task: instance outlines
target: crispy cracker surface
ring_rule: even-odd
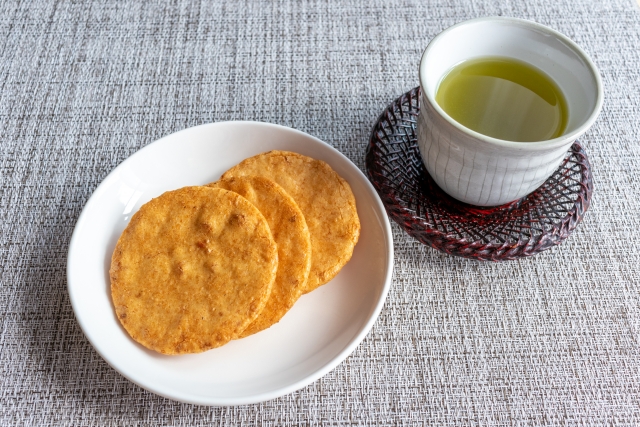
[[[196,353],[220,346],[237,337],[259,314],[268,299],[277,269],[277,248],[265,218],[252,204],[237,194],[226,190],[204,187],[187,187],[168,192],[142,206],[133,217],[117,243],[112,259],[110,272],[112,297],[118,319],[133,339],[148,348],[164,354]]]
[[[270,151],[247,159],[225,173],[222,178],[226,179],[238,176],[259,176],[275,181],[295,200],[303,213],[311,236],[312,252],[311,268],[305,292],[308,292],[331,280],[350,259],[359,237],[360,225],[356,208],[355,198],[348,183],[343,179],[325,162],[295,153],[283,151]]]
[[[275,281],[268,301],[260,314],[239,337],[245,337],[270,327],[279,321],[294,304],[300,296],[305,288],[311,265],[311,245],[309,231],[302,213],[292,197],[287,194],[278,184],[265,178],[253,176],[249,177],[238,177],[221,180],[209,185],[218,188],[223,188],[239,194],[256,206],[266,219],[278,248],[278,268]]]

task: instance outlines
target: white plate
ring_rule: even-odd
[[[384,208],[375,190],[358,168],[339,152],[327,144],[304,133],[277,125],[253,122],[224,122],[190,128],[165,137],[140,150],[122,163],[105,179],[90,198],[78,220],[70,244],[67,269],[69,294],[78,322],[91,343],[106,361],[129,380],[159,395],[189,403],[209,405],[230,405],[254,403],[278,397],[304,387],[329,372],[348,356],[368,333],[382,308],[391,282],[393,251],[391,230]],[[361,226],[361,235],[352,258],[334,280],[301,298],[279,323],[265,331],[200,354],[177,356],[165,356],[143,348],[131,339],[117,321],[110,297],[109,269],[111,256],[117,240],[131,216],[144,203],[168,190],[215,181],[225,171],[247,157],[274,149],[293,151],[327,162],[350,184],[355,195]]]

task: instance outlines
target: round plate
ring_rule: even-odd
[[[78,220],[70,244],[67,269],[69,294],[78,322],[93,346],[110,365],[131,381],[159,395],[188,403],[208,405],[231,405],[255,403],[275,398],[302,388],[329,372],[348,356],[364,338],[374,323],[383,305],[390,286],[393,262],[392,233],[384,208],[376,192],[361,171],[342,154],[327,144],[307,134],[277,125],[253,122],[224,122],[190,128],[165,137],[140,150],[122,163],[102,182],[89,200]],[[216,180],[228,169],[248,157],[274,149],[292,151],[325,161],[350,184],[355,196],[362,233],[351,260],[331,282],[302,297],[279,323],[262,332],[203,353],[183,356],[165,356],[142,347],[130,338],[116,318],[110,295],[109,266],[115,244],[131,217],[141,205],[167,191],[185,186],[206,184]]]

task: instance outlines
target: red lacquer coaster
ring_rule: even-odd
[[[505,205],[490,208],[473,206],[456,200],[442,191],[427,172],[422,161],[416,139],[417,118],[419,111],[419,88],[415,88],[400,97],[387,107],[374,126],[366,153],[366,167],[367,175],[379,194],[389,216],[410,235],[425,244],[449,254],[473,259],[494,261],[511,260],[536,254],[560,243],[567,238],[581,221],[589,206],[593,188],[589,161],[583,149],[577,142],[573,144],[561,166],[540,188],[522,199]]]

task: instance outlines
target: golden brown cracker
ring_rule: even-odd
[[[118,319],[133,339],[148,348],[166,354],[196,353],[220,346],[237,337],[259,314],[268,299],[277,269],[277,248],[265,218],[250,202],[233,192],[205,187],[186,187],[178,190],[167,192],[145,204],[132,218],[116,245],[110,271],[112,296]]]
[[[294,304],[300,296],[305,288],[311,265],[311,247],[309,231],[302,213],[292,197],[285,192],[279,185],[272,181],[261,177],[237,177],[218,181],[210,186],[229,190],[239,194],[256,206],[266,219],[278,248],[278,268],[275,281],[269,298],[263,310],[239,337],[245,337],[270,327],[279,321]]]
[[[356,208],[355,198],[348,183],[343,179],[325,162],[295,153],[283,151],[270,151],[247,159],[225,173],[222,178],[226,179],[238,176],[259,176],[276,181],[297,203],[304,215],[310,232],[312,249],[311,271],[307,282],[306,293],[331,280],[350,259],[359,236],[360,226]]]

